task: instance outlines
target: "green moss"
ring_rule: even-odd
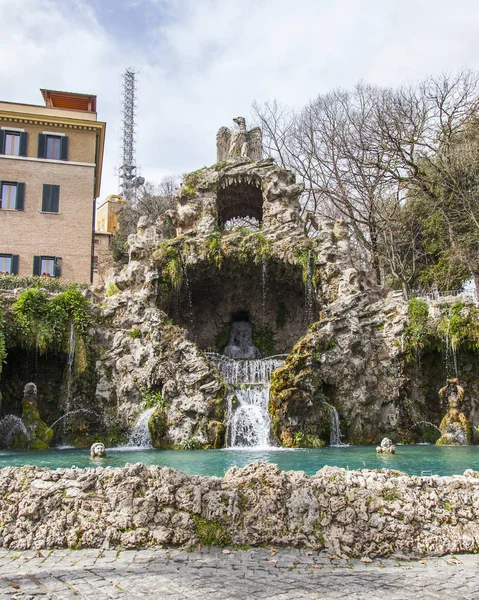
[[[211,447],[215,449],[221,448],[225,446],[226,427],[222,421],[210,421],[208,425],[209,435],[210,439],[212,439]]]
[[[107,284],[106,293],[108,297],[110,297],[120,292],[120,290],[116,284],[112,282],[110,282]]]
[[[395,501],[400,499],[397,488],[394,488],[390,489],[381,489],[379,493],[382,498],[387,501]]]
[[[215,339],[215,351],[222,354],[225,348],[228,344],[230,337],[230,325],[218,333]]]
[[[216,231],[209,235],[206,241],[206,253],[207,259],[214,263],[217,268],[221,268],[223,262],[224,256],[222,248],[222,231]]]
[[[205,546],[217,546],[222,547],[233,544],[229,533],[220,522],[212,520],[205,519],[196,515],[192,515],[196,526],[196,535],[199,543]]]
[[[156,448],[166,448],[167,444],[165,439],[168,429],[167,413],[162,407],[153,412],[148,422],[148,427],[152,441],[152,445]]]
[[[181,256],[181,251],[177,243],[162,242],[153,254],[154,260],[158,262],[161,270],[161,284],[163,284],[165,292],[169,292],[173,289],[179,289],[183,283],[184,271]]]
[[[141,337],[141,333],[140,329],[136,328],[134,328],[128,332],[128,334],[132,339],[136,339]]]
[[[33,450],[40,449],[45,449],[49,448],[53,435],[53,430],[44,423],[41,418],[37,407],[32,403],[24,399],[22,403],[22,420],[30,436],[28,448]]]
[[[271,356],[276,355],[276,347],[275,343],[274,334],[272,330],[268,325],[265,325],[260,328],[253,331],[253,342],[260,352],[262,357]]]

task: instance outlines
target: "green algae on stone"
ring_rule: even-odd
[[[36,450],[37,449],[48,449],[53,437],[53,430],[44,423],[41,418],[38,409],[33,402],[24,399],[22,402],[22,420],[30,437],[27,448]]]

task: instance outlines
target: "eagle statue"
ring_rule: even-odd
[[[229,158],[242,157],[247,157],[255,161],[261,161],[263,152],[262,143],[262,132],[260,128],[256,127],[248,131],[246,128],[246,120],[242,117],[233,118],[233,122],[237,124],[237,128],[231,129],[224,126],[220,128],[216,136],[217,144],[217,163],[222,162]]]

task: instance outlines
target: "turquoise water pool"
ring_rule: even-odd
[[[41,451],[0,451],[0,468],[8,466],[22,466],[27,464],[55,469],[74,465],[80,468],[98,466],[122,467],[127,463],[141,462],[147,465],[155,465],[172,467],[188,474],[222,476],[232,466],[242,467],[256,460],[261,460],[276,464],[282,470],[301,470],[311,475],[326,465],[355,469],[379,469],[383,468],[396,469],[412,475],[420,475],[422,471],[430,471],[434,474],[445,475],[462,474],[468,467],[479,471],[479,446],[455,447],[443,447],[424,445],[397,446],[397,455],[377,455],[374,446],[329,447],[320,449],[306,449],[222,450],[170,451],[147,449],[108,449],[108,458],[90,460],[88,449],[78,449],[70,448]]]

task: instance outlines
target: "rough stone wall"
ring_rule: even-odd
[[[161,545],[261,545],[266,544],[322,548],[347,556],[426,555],[479,551],[479,472],[468,471],[464,476],[421,478],[394,471],[348,471],[334,467],[325,467],[309,478],[302,472],[282,472],[276,466],[264,463],[254,463],[246,467],[229,469],[224,478],[189,476],[169,468],[149,467],[139,464],[121,468],[73,469],[7,468],[0,470],[0,546],[12,549],[36,549],[62,547],[120,547],[127,548]]]
[[[149,303],[146,297],[139,292],[126,291],[110,297],[101,310],[104,326],[97,330],[98,344],[103,351],[97,363],[98,382],[96,389],[96,399],[110,425],[114,425],[126,430],[131,430],[138,416],[146,407],[143,402],[145,393],[149,391],[160,395],[161,412],[155,415],[163,421],[162,434],[154,442],[160,447],[179,447],[188,440],[195,439],[202,447],[221,445],[226,395],[225,387],[216,369],[197,348],[194,344],[186,340],[183,330],[171,324],[165,314]]]
[[[379,441],[381,436],[402,426],[404,410],[402,396],[405,379],[400,344],[400,338],[407,323],[407,305],[400,292],[385,293],[370,282],[366,276],[351,265],[347,231],[343,224],[323,224],[320,231],[315,262],[317,292],[323,308],[306,335],[297,344],[286,360],[285,366],[273,374],[271,397],[271,407],[274,434],[283,445],[294,446],[299,435],[318,437],[327,443],[330,418],[328,402],[338,409],[341,419],[342,431],[348,441],[359,443]]]
[[[192,230],[202,233],[213,233],[218,226],[219,218],[217,199],[218,190],[242,185],[247,194],[247,186],[260,187],[262,194],[263,203],[262,210],[264,231],[274,230],[275,234],[283,237],[289,235],[295,230],[303,232],[304,226],[300,217],[299,198],[303,188],[302,184],[296,183],[294,174],[281,168],[270,158],[256,162],[248,158],[234,158],[189,174],[185,178],[183,187],[180,191],[178,207],[174,218],[176,226],[181,233]],[[245,205],[249,201],[245,197]]]

